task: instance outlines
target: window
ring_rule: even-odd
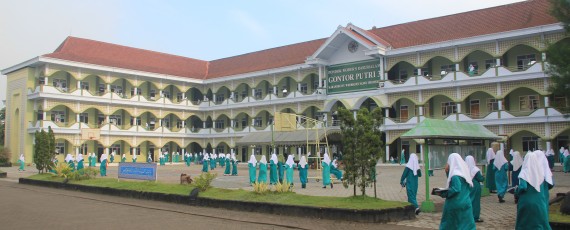
[[[528,95],[524,96],[520,96],[519,99],[519,105],[520,111],[527,111],[534,110],[538,109],[539,103],[538,101],[539,99],[538,95]]]
[[[317,80],[313,82],[313,90],[315,90],[319,88],[319,81]]]
[[[487,59],[489,60],[485,60],[485,69],[494,68],[496,65],[496,60],[494,59]]]
[[[179,129],[183,128],[182,122],[183,124],[182,120],[178,120],[176,124],[176,127]]]
[[[54,79],[53,82],[53,86],[60,90],[60,91],[67,92],[68,88],[67,87],[67,81],[63,79]]]
[[[218,94],[216,94],[216,102],[219,103],[223,102],[225,99],[225,95],[222,93]]]
[[[99,84],[98,92],[102,94],[103,93],[105,93],[106,89],[106,88],[105,84]]]
[[[80,121],[78,122],[87,123],[88,123],[88,113],[80,113],[79,117]]]
[[[131,89],[131,96],[140,95],[142,94],[142,90],[140,88],[134,87],[132,88]],[[136,95],[135,92],[135,88],[136,90]]]
[[[162,121],[162,126],[165,127],[169,128],[170,126],[170,119],[168,118],[163,118]]]
[[[478,63],[476,62],[470,62],[468,66],[468,72],[470,75],[474,75],[478,74]]]
[[[141,151],[140,147],[136,147],[138,148],[131,148],[131,155],[133,155],[133,150],[137,149],[136,150],[136,155],[141,155]]]
[[[448,65],[442,65],[441,68],[441,75],[444,75],[450,72],[456,71],[455,66],[455,64],[450,64]]]
[[[113,92],[121,96],[123,95],[123,91],[122,86],[112,85],[110,86],[111,92]]]
[[[102,125],[103,124],[107,121],[106,120],[105,115],[101,114],[98,114],[98,124]]]
[[[254,126],[257,127],[262,127],[262,117],[255,117],[254,122]]]
[[[218,119],[220,120],[216,120],[215,123],[215,129],[223,129],[225,128],[224,121],[223,119]]]
[[[80,88],[84,90],[89,90],[89,82],[80,82]]]
[[[487,108],[489,112],[498,111],[499,109],[499,101],[500,100],[491,98],[487,100]]]
[[[517,69],[520,70],[525,70],[536,62],[536,59],[535,54],[526,54],[528,55],[523,55],[517,56]]]
[[[397,79],[401,82],[407,81],[406,80],[408,77],[408,71],[406,70],[400,70],[399,73],[399,79]]]
[[[476,99],[474,100],[470,100],[470,112],[472,117],[477,118],[479,117],[480,111],[480,100]]]
[[[269,86],[267,88],[267,93],[270,94],[274,94],[273,89],[273,87]]]
[[[179,102],[185,99],[185,97],[184,93],[177,93],[177,101]]]
[[[38,85],[45,85],[45,77],[39,77],[38,80]]]
[[[308,86],[307,83],[303,83],[300,85],[300,89],[301,93],[306,94],[308,90]]]
[[[262,90],[260,89],[254,89],[254,95],[256,99],[261,99],[262,95]]]
[[[138,118],[131,119],[131,124],[132,126],[136,125],[140,126],[141,124],[141,119],[140,117],[136,117]]]
[[[216,148],[216,152],[219,154],[220,153],[224,153],[225,152],[225,148],[223,146],[219,146]]]
[[[149,91],[149,95],[151,99],[154,99],[156,95],[156,90],[152,89]]]
[[[119,144],[115,144],[111,146],[110,149],[110,153],[116,152],[115,153],[115,154],[120,156],[121,154],[121,145]]]
[[[44,110],[38,110],[37,113],[37,120],[39,121],[44,120],[43,111]]]
[[[166,98],[171,99],[171,95],[170,91],[162,91],[162,97]]]
[[[241,124],[242,122],[242,127],[244,127],[248,126],[248,121],[247,117],[245,117],[243,118]]]
[[[538,149],[538,137],[522,137],[522,141],[523,149],[524,152],[530,151],[534,151],[534,150]]]
[[[260,146],[256,146],[255,149],[255,153],[256,155],[260,155],[262,152],[262,147]]]
[[[55,122],[61,122],[61,123],[65,122],[65,112],[63,111],[52,111],[51,114],[51,120]]]
[[[409,117],[408,110],[408,106],[406,105],[401,105],[400,108],[400,120],[404,121],[407,120],[408,120],[408,115]]]
[[[248,95],[247,96],[247,91],[243,91],[241,94],[242,99],[246,98]]]
[[[560,96],[554,96],[553,105],[553,107],[560,108],[567,108],[567,102],[566,97]]]
[[[56,142],[55,145],[55,150],[57,154],[65,154],[65,142]]]
[[[110,115],[109,117],[109,121],[111,124],[118,125],[116,126],[122,125],[122,116],[120,115]]]
[[[429,76],[430,73],[429,68],[421,68],[421,72],[422,76]]]
[[[269,125],[273,124],[273,116],[269,116],[267,120],[267,125]]]
[[[457,113],[457,106],[455,102],[443,102],[442,104],[441,102],[442,108],[442,116],[447,116],[454,113]]]

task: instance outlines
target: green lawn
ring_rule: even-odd
[[[216,188],[212,188],[204,192],[200,192],[199,197],[226,200],[232,200],[295,205],[319,207],[345,208],[361,210],[366,209],[383,209],[408,206],[408,203],[395,201],[387,201],[370,197],[364,197],[360,196],[354,197],[328,197],[300,195],[292,192],[286,193],[275,193],[271,192],[262,195],[249,191],[241,190],[233,190]],[[106,187],[129,190],[186,195],[195,187],[187,185],[170,184],[141,181],[122,181],[118,182],[116,179],[102,178],[97,178],[93,179],[69,182],[69,183],[84,185],[102,187]],[[51,174],[38,174],[28,177],[31,179],[63,182],[62,178],[56,177]]]
[[[568,223],[570,223],[570,215],[565,215],[560,213],[560,208],[561,202],[560,202],[550,205],[549,212],[549,218],[551,222]]]

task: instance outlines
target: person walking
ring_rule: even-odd
[[[480,170],[477,166],[473,156],[470,155],[466,157],[465,161],[469,169],[471,178],[473,185],[470,190],[470,197],[472,206],[474,221],[477,222],[484,222],[480,217],[480,213],[481,185],[480,183],[484,181],[484,177],[482,175]]]
[[[519,230],[526,229],[551,229],[548,216],[548,202],[543,194],[541,193],[544,189],[545,178],[543,164],[539,163],[540,159],[536,152],[530,152],[525,155],[523,165],[519,177],[519,185],[516,187],[515,192],[519,198],[517,205],[517,211],[515,229]]]
[[[298,164],[299,176],[302,187],[300,188],[305,189],[306,187],[306,185],[308,181],[307,175],[308,177],[308,169],[309,167],[306,160],[305,156],[301,156],[301,158]]]
[[[495,152],[493,148],[489,148],[487,151],[486,155],[487,165],[486,170],[487,168],[486,175],[486,179],[485,184],[491,193],[492,192],[496,191],[495,173],[494,166],[495,156]]]
[[[252,153],[248,162],[249,174],[249,181],[250,185],[253,185],[256,181],[256,172],[257,160],[255,159],[255,155]]]
[[[271,156],[269,164],[270,166],[270,184],[275,185],[278,181],[278,174],[277,170],[278,158],[274,151]]]
[[[442,191],[441,195],[445,200],[442,216],[439,228],[444,230],[459,229],[476,229],[470,197],[470,190],[473,185],[471,174],[467,165],[458,153],[452,153],[448,158],[447,164],[445,170],[448,175],[447,182],[447,190]]]
[[[259,171],[257,181],[259,183],[263,183],[267,184],[267,163],[266,156],[264,155],[262,155],[258,165],[259,165]]]
[[[322,163],[321,161],[322,170],[322,174],[323,188],[326,188],[328,184],[329,185],[331,186],[331,190],[333,188],[333,184],[331,183],[330,176],[330,169],[331,161],[329,156],[328,153],[325,153],[323,159]]]
[[[408,198],[408,202],[412,204],[415,208],[416,215],[420,214],[420,210],[416,198],[418,186],[418,178],[421,177],[421,171],[419,166],[419,162],[416,154],[412,153],[404,170],[401,177],[400,184],[402,187],[406,187],[407,196]]]
[[[495,172],[495,179],[498,199],[500,203],[504,203],[506,201],[503,199],[505,194],[508,187],[508,179],[507,175],[508,167],[508,162],[505,157],[503,151],[504,150],[498,150],[493,164]]]

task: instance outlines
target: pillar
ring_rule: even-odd
[[[216,98],[216,94],[213,94],[213,101],[216,102],[217,101]]]
[[[181,123],[182,123],[182,127],[180,128],[185,128],[186,126],[185,120],[182,120]]]
[[[138,87],[135,87],[133,88],[134,96],[137,95],[138,95]]]
[[[459,63],[456,63],[455,66],[455,70],[458,71],[459,71]]]
[[[80,146],[76,146],[75,149],[75,153],[77,156],[80,152]]]
[[[496,66],[501,66],[501,60],[502,59],[498,58],[496,60]]]
[[[138,154],[137,151],[137,147],[134,147],[133,150],[133,155],[137,155]]]
[[[423,149],[424,144],[421,144],[420,147],[420,159],[424,164],[425,166],[424,157],[424,147]]]
[[[48,120],[47,117],[47,113],[44,109],[43,113],[42,117],[43,115],[43,120]]]
[[[545,108],[548,108],[549,106],[549,97],[547,96],[544,97],[544,102]]]
[[[461,112],[461,104],[459,101],[457,104],[456,102],[457,112],[459,115]]]
[[[81,89],[81,81],[78,80],[77,83],[77,89]]]
[[[420,116],[424,116],[423,111],[424,113],[423,108],[423,106],[419,106],[418,109],[418,115]]]
[[[206,121],[203,121],[203,129],[207,128],[206,127]]]
[[[356,121],[357,117],[357,110],[353,110],[353,117]]]
[[[78,112],[76,115],[76,122],[78,122],[79,124],[80,120],[80,115]]]
[[[106,90],[107,92],[111,92],[111,85],[110,84],[106,84]]]
[[[389,144],[386,143],[386,147],[385,145],[386,150],[385,151],[386,157],[389,161],[390,153],[390,149]]]
[[[417,71],[417,76],[422,76],[421,68],[418,68]]]
[[[105,154],[109,154],[110,152],[110,148],[104,148]]]
[[[498,102],[498,110],[501,111],[503,110],[503,99],[499,99]]]
[[[108,115],[106,115],[105,118],[106,123],[110,123],[110,116]]]

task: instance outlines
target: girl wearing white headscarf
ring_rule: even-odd
[[[301,156],[301,158],[298,164],[299,175],[301,184],[302,185],[302,189],[306,188],[306,185],[308,181],[307,175],[308,177],[308,169],[309,167],[306,160],[305,156]]]
[[[84,159],[83,154],[79,153],[77,155],[77,170],[80,170],[84,168]]]
[[[488,189],[492,192],[496,190],[495,174],[495,170],[493,165],[495,160],[495,152],[493,148],[489,148],[487,151],[486,156],[487,163],[486,170],[486,180],[485,184]]]
[[[322,174],[323,188],[326,188],[327,185],[330,185],[332,190],[333,187],[333,184],[331,183],[330,176],[330,171],[331,161],[329,155],[325,151],[324,155],[322,163],[321,161],[322,170]]]
[[[554,186],[554,182],[552,177],[552,173],[548,165],[548,161],[543,151],[539,150],[536,151],[534,151],[535,155],[539,158],[539,162],[542,166],[544,177],[544,179],[545,183],[542,183],[541,189],[540,193],[541,192],[545,198],[547,207],[546,207],[548,210],[549,194],[548,190],[549,190]]]
[[[336,158],[332,161],[331,166],[331,174],[335,175],[335,176],[337,179],[342,181],[343,177],[342,174],[343,176],[342,170],[341,172],[338,168],[337,160]]]
[[[552,170],[554,166],[554,164],[555,156],[554,158],[555,153],[553,149],[551,149],[546,152],[546,156],[548,161],[549,169]]]
[[[570,152],[569,154],[568,149],[564,150],[564,173],[569,173],[570,171]]]
[[[518,185],[519,183],[518,176],[521,170],[522,165],[523,163],[523,159],[519,152],[518,151],[514,151],[512,155],[512,157],[513,157],[511,162],[512,168],[512,179],[511,177],[512,182],[511,183],[513,187]]]
[[[107,176],[106,172],[107,168],[108,160],[108,153],[103,153],[100,158],[100,172],[101,176]]]
[[[271,156],[269,164],[270,166],[270,184],[276,184],[278,181],[278,177],[277,170],[278,158],[274,151]]]
[[[208,154],[206,153],[204,154],[203,155],[203,163],[202,172],[206,172],[207,174],[209,167],[209,161],[210,159]]]
[[[225,167],[224,176],[228,176],[231,175],[231,167],[230,158],[230,154],[226,154],[225,159]]]
[[[153,161],[152,156],[153,155],[149,152],[148,151],[147,163],[151,163]]]
[[[507,174],[508,168],[508,162],[504,155],[503,151],[499,150],[496,155],[493,164],[495,172],[495,179],[497,191],[497,195],[500,203],[504,203],[506,201],[503,199],[505,194],[508,187],[508,178]]]
[[[166,153],[167,155],[166,151],[165,153],[160,153],[159,151],[159,162],[161,166],[164,166],[166,161],[165,156]]]
[[[447,185],[448,190],[441,194],[442,197],[446,198],[444,205],[443,213],[439,229],[474,229],[476,228],[473,215],[470,196],[470,190],[473,185],[470,171],[467,165],[458,153],[452,153],[448,158],[446,169],[445,168],[447,174],[448,172]]]
[[[225,167],[225,155],[224,153],[220,153],[219,156],[218,155],[220,165],[222,168]]]
[[[294,155],[289,153],[287,161],[286,160],[285,165],[286,183],[287,183],[291,186],[293,186],[293,171],[295,166],[294,159]]]
[[[261,159],[259,162],[259,172],[257,180],[258,183],[267,183],[267,163],[266,156],[262,154]]]
[[[251,185],[256,182],[256,171],[257,161],[254,154],[252,153],[248,162],[249,172],[249,179],[250,185]]]
[[[238,162],[236,158],[235,153],[232,152],[231,155],[232,172],[231,175],[233,176],[237,176],[238,174],[238,170],[237,168]]]
[[[418,186],[418,178],[421,177],[421,171],[419,166],[419,162],[416,154],[412,153],[410,156],[405,168],[401,177],[400,184],[402,187],[406,187],[407,196],[408,198],[408,202],[412,204],[415,208],[416,215],[420,213],[420,210],[416,198]]]
[[[562,165],[564,162],[564,149],[565,151],[564,147],[560,147],[559,152],[559,160]]]
[[[473,157],[469,155],[466,157],[465,161],[469,169],[471,178],[473,185],[470,190],[470,197],[473,211],[473,215],[475,222],[483,222],[480,218],[480,205],[481,191],[481,187],[480,183],[484,181],[484,177],[482,175],[480,169],[476,165],[476,163]]]
[[[96,167],[97,157],[94,152],[93,154],[92,152],[92,166],[95,167]]]
[[[66,156],[65,161],[69,166],[70,167],[72,172],[76,171],[75,170],[75,168],[74,157],[70,154],[68,153]]]
[[[126,156],[123,152],[121,159],[121,163],[125,163],[126,161]]]
[[[545,181],[545,171],[538,155],[536,152],[530,152],[526,154],[521,171],[519,175],[519,184],[515,192],[519,198],[517,205],[517,215],[515,229],[550,229],[548,214],[548,201],[542,193],[541,195],[541,190],[544,191],[544,183],[549,183]]]
[[[23,153],[21,154],[20,155],[18,162],[20,165],[18,170],[21,171],[25,171],[24,167],[25,165],[25,158]]]
[[[110,158],[110,163],[113,163],[114,161],[114,160],[116,153],[115,151],[112,151]]]
[[[210,153],[210,159],[209,157],[210,161],[209,159],[210,165],[210,170],[212,170],[216,168],[216,158],[215,154]]]

